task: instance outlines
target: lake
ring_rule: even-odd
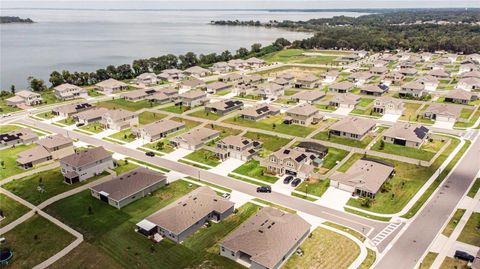
[[[249,47],[254,43],[269,44],[280,36],[290,40],[303,39],[310,34],[258,27],[226,26],[216,26],[208,24],[212,20],[259,20],[264,22],[271,20],[307,20],[312,18],[331,17],[340,15],[359,16],[364,14],[349,12],[287,12],[210,10],[206,11],[160,10],[104,10],[2,9],[1,16],[18,16],[22,18],[30,18],[37,22],[33,24],[0,24],[1,45],[0,88],[6,90],[13,84],[19,89],[27,87],[27,76],[33,76],[48,81],[49,75],[53,70],[87,71],[91,72],[111,64],[115,65],[127,63],[131,64],[134,59],[154,57],[169,53],[180,54],[191,51],[197,54],[216,52],[227,50],[234,51],[241,47]]]

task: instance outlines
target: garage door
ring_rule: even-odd
[[[406,145],[406,141],[405,139],[401,139],[395,138],[394,140],[394,144],[399,145],[405,146]]]
[[[436,121],[437,119],[437,121],[448,122],[453,122],[456,120],[452,117],[451,119],[450,117],[437,115]]]

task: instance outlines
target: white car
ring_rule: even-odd
[[[230,193],[225,193],[221,196],[226,199],[230,199],[231,195]]]

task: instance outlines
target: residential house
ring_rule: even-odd
[[[388,65],[389,63],[389,61],[382,59],[380,59],[373,62],[373,67],[384,67]]]
[[[87,98],[88,96],[88,92],[86,89],[67,83],[65,83],[54,87],[54,94],[57,99],[62,100],[69,100],[77,98]]]
[[[281,210],[270,207],[265,207],[260,210],[254,215],[244,222],[224,239],[220,243],[220,255],[238,262],[241,264],[250,268],[261,269],[279,269],[297,249],[309,234],[311,225],[298,215],[281,211]]]
[[[199,66],[194,66],[189,68],[188,68],[184,70],[185,74],[192,76],[201,77],[207,76],[210,72],[208,69],[203,68]]]
[[[363,72],[358,72],[351,74],[348,78],[349,80],[353,82],[357,85],[362,85],[369,81],[373,76],[373,74],[367,71]]]
[[[401,68],[397,71],[403,75],[408,76],[413,76],[417,74],[418,72],[419,71],[415,68]]]
[[[179,84],[179,93],[181,94],[189,91],[194,89],[198,89],[202,90],[204,89],[208,89],[207,85],[206,84],[203,80],[198,79],[194,77],[191,78],[183,81]]]
[[[266,62],[263,60],[259,59],[255,57],[248,58],[250,59],[245,60],[246,65],[252,68],[258,68],[262,67],[266,65]]]
[[[46,162],[52,160],[57,160],[74,153],[74,149],[73,142],[70,138],[67,138],[59,134],[56,135],[48,136],[44,138],[37,141],[37,146],[28,150],[23,151],[17,154],[17,163],[23,168],[30,168],[38,164]]]
[[[164,70],[157,76],[160,80],[172,82],[178,81],[184,78],[185,74],[184,76],[183,71],[175,68],[171,69],[166,69]]]
[[[169,239],[177,243],[181,243],[189,236],[193,234],[208,222],[211,221],[220,222],[232,214],[234,210],[234,203],[220,196],[208,186],[202,186],[192,191],[188,194],[156,212],[137,224],[137,228],[138,232],[148,236],[156,234]]]
[[[239,113],[239,114],[242,119],[256,121],[264,118],[270,116],[276,115],[280,113],[280,109],[278,107],[262,104],[264,105],[259,105],[242,109]]]
[[[438,79],[448,79],[450,78],[450,74],[446,71],[443,69],[437,69],[429,72],[428,75],[432,76]]]
[[[214,113],[220,115],[224,115],[234,110],[241,109],[244,105],[243,101],[237,100],[222,100],[222,101],[207,103],[205,106],[205,111],[208,112]]]
[[[426,90],[431,91],[435,91],[437,88],[439,84],[439,80],[435,77],[433,76],[427,75],[416,80],[424,85]]]
[[[146,97],[145,99],[150,101],[159,103],[163,103],[176,100],[178,97],[178,90],[172,87],[165,87],[163,88],[157,89],[156,92],[151,95]]]
[[[233,70],[233,68],[228,65],[227,62],[217,62],[216,64],[215,62],[211,68],[212,72],[220,73],[224,73],[229,72]]]
[[[462,106],[450,104],[435,103],[431,103],[424,112],[423,116],[430,119],[438,121],[447,122],[454,122],[460,117],[462,109]]]
[[[313,152],[309,152],[306,148],[295,147],[293,148],[284,148],[272,153],[266,158],[262,159],[261,165],[267,168],[267,172],[271,174],[282,176],[286,174],[295,176],[304,179],[310,178],[314,173],[315,165],[322,162],[320,161],[323,157]]]
[[[114,167],[112,153],[108,152],[102,147],[97,147],[78,151],[61,159],[60,162],[61,171],[64,176],[65,183],[72,184],[83,181],[100,174],[109,169],[113,169]]]
[[[295,83],[295,87],[298,88],[304,88],[311,89],[317,87],[318,85],[319,78],[312,74],[306,74],[296,79]]]
[[[405,97],[409,96],[417,98],[423,97],[423,96],[427,95],[426,89],[424,84],[420,82],[416,81],[412,81],[407,83],[402,86],[399,92],[399,96],[401,97]]]
[[[333,135],[347,138],[357,140],[363,140],[367,134],[375,128],[376,124],[374,120],[366,118],[352,117],[346,117],[335,123],[329,127],[329,135]]]
[[[332,98],[329,101],[329,105],[334,107],[345,108],[351,108],[353,109],[356,105],[360,101],[361,97],[357,95],[350,93],[346,93],[342,94],[337,94]]]
[[[290,124],[302,125],[307,126],[312,124],[316,124],[321,121],[323,117],[315,106],[305,103],[306,104],[301,104],[287,110],[286,115],[284,121]]]
[[[221,82],[214,82],[206,85],[207,93],[212,94],[214,94],[221,91],[230,89],[232,86],[228,84]]]
[[[402,115],[404,108],[404,104],[402,100],[388,96],[384,96],[376,99],[375,100],[373,106],[373,112],[376,113],[385,114]]]
[[[459,68],[459,74],[462,74],[474,71],[478,71],[478,69],[477,65],[470,63],[466,64],[461,64]]]
[[[338,171],[330,176],[330,186],[350,192],[355,195],[363,197],[375,198],[376,194],[380,191],[385,182],[394,174],[394,166],[388,163],[378,160],[364,158],[357,161],[344,173]]]
[[[468,91],[476,91],[480,90],[480,78],[472,77],[470,77],[466,78],[461,78],[457,85],[458,88],[461,89]]]
[[[244,77],[240,74],[236,73],[228,73],[230,74],[223,75],[218,78],[219,81],[222,82],[240,82],[243,78]]]
[[[187,149],[192,150],[196,150],[202,146],[206,143],[216,138],[220,135],[220,132],[209,128],[200,127],[191,130],[185,133],[175,137],[170,140],[170,144],[175,147]]]
[[[272,80],[271,83],[273,83],[283,87],[287,87],[290,86],[290,82],[289,81],[282,78],[276,78]]]
[[[322,78],[324,83],[330,83],[336,80],[340,74],[340,72],[336,70],[331,70],[321,75],[321,79]]]
[[[72,116],[74,120],[78,123],[87,125],[93,123],[98,122],[102,120],[102,116],[109,111],[109,109],[101,107],[93,107],[93,108],[77,113]]]
[[[179,94],[177,99],[175,104],[189,107],[194,107],[202,105],[206,103],[207,101],[207,95],[204,91],[198,90],[192,90],[185,93]]]
[[[260,85],[257,90],[259,96],[260,96],[264,99],[268,99],[273,100],[277,99],[279,97],[284,95],[284,87],[274,83],[266,83],[261,85]]]
[[[460,104],[464,104],[466,105],[472,101],[476,101],[479,97],[478,96],[471,92],[460,89],[454,89],[456,90],[449,91],[445,96],[445,97],[444,101],[447,102]]]
[[[392,127],[386,130],[383,134],[382,140],[387,143],[409,147],[414,148],[418,148],[428,139],[429,133],[429,129],[422,125],[418,125],[409,123],[395,123]]]
[[[119,131],[130,128],[139,124],[138,117],[136,113],[122,109],[113,109],[115,110],[110,110],[103,115],[101,122],[106,128]]]
[[[115,177],[109,180],[96,185],[92,187],[90,187],[91,195],[99,200],[107,203],[115,208],[119,209],[133,202],[146,196],[165,185],[167,181],[166,176],[162,174],[143,167],[139,167]]]
[[[335,83],[329,86],[328,90],[331,92],[342,93],[346,93],[352,91],[353,87],[354,89],[355,84],[352,83],[347,81],[341,81],[343,82]]]
[[[32,148],[18,153],[16,161],[21,168],[27,169],[35,166],[36,165],[52,160],[52,156],[44,147],[40,146],[36,146]]]
[[[397,84],[401,84],[403,81],[405,77],[404,75],[398,72],[390,72],[386,74],[385,74],[382,79],[382,82],[387,85]]]
[[[6,99],[7,105],[15,107],[28,106],[38,105],[44,102],[40,94],[30,91],[23,90],[15,93],[15,96]]]
[[[29,128],[22,128],[17,130],[13,130],[9,132],[0,134],[0,149],[7,148],[12,146],[25,145],[30,144],[38,140],[38,135]]]
[[[361,93],[367,95],[380,96],[387,92],[388,92],[389,88],[387,85],[383,84],[376,85],[372,84],[366,84],[368,85],[364,85],[361,89]]]
[[[354,53],[350,53],[350,54],[343,55],[341,58],[342,61],[355,61],[360,59],[360,56],[358,54]]]
[[[55,106],[52,110],[52,114],[59,116],[66,117],[70,117],[77,113],[88,110],[95,107],[90,104],[85,102],[79,102],[75,103],[71,103],[59,106]]]
[[[154,73],[143,73],[139,75],[135,78],[136,84],[141,84],[146,85],[157,84],[159,81],[156,74]]]
[[[239,136],[227,136],[217,142],[214,150],[217,157],[223,161],[229,158],[233,158],[244,161],[247,161],[257,154],[261,147],[262,143],[245,137]]]
[[[106,94],[111,94],[120,91],[126,90],[129,88],[127,84],[123,82],[111,78],[106,80],[105,80],[96,84],[95,85],[97,90],[98,90]]]
[[[279,78],[289,81],[289,84],[292,85],[294,84],[295,80],[295,75],[293,73],[289,72],[283,72],[281,73],[276,75],[276,78]]]
[[[384,66],[375,66],[371,68],[370,69],[369,71],[373,74],[378,75],[382,75],[386,73],[387,71],[388,73],[388,68],[387,68]]]
[[[134,102],[138,102],[139,101],[144,100],[148,97],[153,95],[157,92],[155,91],[157,90],[149,88],[151,89],[140,89],[123,93],[120,94],[120,97],[125,99],[126,100]]]
[[[149,142],[153,142],[154,141],[165,137],[172,133],[176,132],[186,127],[184,123],[167,119],[162,119],[146,125],[139,127],[133,127],[132,132],[136,137],[140,138]]]
[[[241,70],[247,67],[248,66],[245,60],[241,59],[232,59],[227,62],[228,66],[235,70]]]
[[[318,101],[326,95],[323,91],[313,90],[306,90],[297,93],[291,96],[290,99],[298,103],[302,104],[304,103],[313,104]]]

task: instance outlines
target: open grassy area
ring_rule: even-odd
[[[34,115],[37,117],[44,119],[50,119],[55,117],[56,115],[53,114],[52,111],[48,111],[46,112],[42,112]]]
[[[91,90],[88,90],[88,96],[93,97],[103,96],[104,94],[100,92],[93,89],[89,89]]]
[[[201,184],[205,185],[224,191],[222,192],[227,192],[231,193],[232,191],[233,190],[214,184],[206,181],[200,180],[198,179],[193,177],[187,176],[186,179],[200,183],[203,183]]]
[[[360,211],[345,207],[344,210],[346,212],[347,212],[368,218],[375,220],[387,222],[391,220],[391,218],[389,217],[383,217],[375,215],[365,213],[361,211]]]
[[[356,231],[342,225],[335,223],[327,221],[328,222],[324,222],[323,224],[346,232],[349,233],[358,239],[362,242],[366,241],[366,237],[359,232]]]
[[[388,182],[388,188],[385,188],[377,194],[373,203],[369,208],[363,207],[357,199],[350,199],[347,204],[356,207],[363,208],[370,211],[380,213],[394,213],[400,211],[432,175],[436,172],[438,168],[450,154],[459,143],[459,139],[452,139],[451,143],[447,148],[433,163],[430,167],[423,167],[418,165],[406,163],[394,160],[384,159],[388,162],[394,165],[396,173]],[[350,164],[362,157],[362,154],[354,154],[355,158],[352,162],[348,161],[343,165],[350,163]],[[369,157],[378,159],[378,157],[368,156]],[[344,170],[349,169],[346,166]]]
[[[452,217],[449,221],[447,225],[441,233],[447,237],[450,237],[458,223],[464,214],[466,210],[464,209],[457,209]]]
[[[215,155],[215,153],[209,150],[203,149],[199,149],[185,156],[184,159],[185,159],[193,161],[215,167],[216,166],[220,164],[220,160]]]
[[[92,268],[113,269],[117,269],[122,268],[115,260],[103,252],[104,251],[99,251],[97,247],[90,243],[83,241],[80,245],[75,248],[70,252],[52,265],[47,268],[52,269],[79,268]]]
[[[429,269],[435,260],[438,255],[438,253],[432,252],[428,252],[426,256],[424,258],[419,267],[419,269]]]
[[[253,132],[247,132],[244,136],[248,138],[263,142],[263,148],[269,151],[273,152],[278,150],[287,144],[288,144],[290,140],[288,139],[276,136],[265,134]]]
[[[420,148],[415,148],[398,145],[393,144],[389,143],[384,143],[383,149],[380,148],[382,143],[379,138],[379,141],[373,145],[371,149],[377,151],[411,158],[428,161],[432,159],[435,155],[447,142],[437,139],[433,139],[422,144]]]
[[[333,168],[337,163],[341,161],[347,156],[349,152],[348,151],[332,147],[328,147],[328,153],[324,158],[322,165],[322,167],[327,169],[329,170]]]
[[[213,265],[208,268],[242,268],[238,264],[226,258],[219,256],[216,243],[245,220],[257,211],[258,207],[251,204],[246,204],[240,208],[238,212],[219,223],[214,223],[209,227],[205,227],[185,240],[183,244],[176,244],[166,239],[155,245],[144,236],[134,232],[135,223],[171,203],[197,187],[184,181],[179,180],[154,192],[151,196],[147,196],[128,205],[120,211],[92,197],[88,190],[60,201],[46,208],[46,211],[83,233],[87,242],[91,244],[93,251],[104,253],[112,258],[124,268],[202,268],[200,264]],[[92,214],[88,214],[88,207],[92,208]]]
[[[126,129],[116,133],[109,136],[111,138],[117,139],[128,143],[133,141],[137,138],[136,137],[131,131],[131,129]]]
[[[21,127],[20,126],[12,125],[0,125],[0,133],[5,133],[16,130],[21,129]]]
[[[0,194],[0,209],[2,210],[4,217],[0,222],[0,228],[4,228],[3,227],[17,219],[29,211],[30,209],[18,202],[3,194]]]
[[[105,130],[102,124],[98,122],[94,122],[96,123],[90,123],[92,124],[85,125],[79,128],[82,130],[88,131],[92,133],[99,133]]]
[[[248,176],[254,178],[271,183],[273,183],[272,184],[276,182],[278,178],[272,175],[268,175],[266,171],[266,168],[261,166],[260,165],[259,161],[255,160],[250,160],[234,170],[232,171],[235,173],[242,175]]]
[[[161,113],[157,113],[148,111],[144,111],[138,115],[139,120],[139,124],[144,125],[144,124],[148,124],[162,119],[166,117],[167,115]]]
[[[124,109],[130,111],[135,111],[139,110],[143,108],[149,108],[155,106],[155,104],[154,103],[147,100],[143,100],[136,102],[129,101],[125,99],[121,98],[117,99],[109,100],[96,103],[97,108],[98,107],[104,107],[110,109]]]
[[[245,120],[237,116],[226,119],[225,122],[246,127],[259,129],[281,133],[301,137],[305,137],[309,134],[315,130],[315,128],[303,126],[292,124],[287,124],[283,123],[283,116],[284,115],[280,114],[275,116],[271,116],[265,119],[258,121]]]
[[[33,168],[27,169],[20,168],[17,164],[16,160],[17,158],[17,154],[21,152],[32,148],[36,146],[34,143],[29,145],[22,145],[11,148],[0,150],[0,180],[7,178],[13,175],[20,174],[32,169]]]
[[[330,64],[334,62],[338,57],[338,55],[334,55],[330,54],[330,55],[306,56],[302,54],[307,51],[299,49],[287,49],[268,54],[262,57],[264,60],[270,63],[276,62],[287,63],[292,63],[315,64]]]
[[[69,233],[39,215],[35,215],[3,235],[14,253],[13,259],[10,262],[8,268],[31,268],[49,258],[67,246],[74,241],[74,237]]]
[[[469,268],[466,261],[461,260],[453,258],[446,256],[440,267],[440,269],[465,269]]]
[[[43,101],[42,105],[48,104],[49,105],[62,102],[64,101],[57,99],[55,95],[53,90],[44,90],[46,91],[39,92]]]
[[[130,162],[126,159],[126,160],[116,160],[117,166],[115,169],[112,169],[115,171],[117,175],[120,175],[134,169],[138,167],[139,166],[135,164]]]
[[[204,109],[199,109],[201,110],[198,110],[188,114],[190,116],[196,117],[204,119],[212,120],[216,120],[223,116],[214,113],[205,111]]]
[[[480,116],[480,110],[477,110],[474,115],[474,116],[471,117],[469,121],[465,122],[458,122],[460,121],[455,122],[454,127],[457,128],[468,128],[473,126],[476,122]]]
[[[462,231],[457,240],[465,243],[480,247],[480,212],[473,212]]]
[[[322,180],[316,180],[310,179],[307,181],[303,181],[295,190],[320,197],[323,195],[328,188],[330,183],[330,179]]]
[[[480,178],[477,178],[474,182],[472,186],[469,190],[467,194],[468,197],[473,198],[474,198],[480,187]]]
[[[174,117],[170,119],[172,120],[184,123],[185,125],[184,131],[185,130],[189,130],[196,127],[202,123],[198,121],[196,121],[185,119],[178,117]]]
[[[413,121],[416,117],[416,111],[420,108],[421,104],[417,103],[413,103],[405,102],[404,105],[404,110],[401,117],[400,116],[400,120],[404,120]]]
[[[68,126],[75,124],[75,120],[73,118],[70,117],[63,119],[57,122]]]
[[[361,141],[338,136],[334,135],[329,136],[328,131],[322,131],[313,136],[313,139],[321,140],[344,145],[360,148],[366,148],[368,144],[372,141],[374,137],[372,134],[367,134]]]
[[[105,172],[102,174],[82,182],[71,185],[64,183],[64,178],[58,167],[54,169],[38,173],[22,178],[13,180],[1,186],[4,188],[35,205],[37,205],[56,195],[93,181],[109,174]]]
[[[304,254],[302,257],[294,253],[289,260],[285,263],[284,268],[288,269],[291,268],[334,268],[338,269],[347,268],[350,266],[360,253],[359,247],[350,239],[344,236],[326,229],[320,227],[315,229],[312,233],[303,243],[300,247]]]
[[[181,114],[191,109],[190,108],[190,107],[178,105],[171,105],[173,106],[169,106],[161,108],[159,110],[168,112],[172,113]]]

